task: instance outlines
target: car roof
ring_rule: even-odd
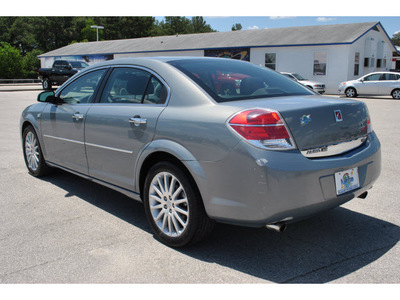
[[[377,72],[373,72],[363,75],[366,76],[376,74],[400,74],[400,72],[390,71],[375,71]]]
[[[108,66],[130,64],[134,65],[137,64],[145,64],[151,62],[155,62],[157,61],[163,63],[167,63],[173,61],[182,60],[205,61],[210,61],[219,60],[222,58],[212,57],[203,57],[181,56],[161,56],[157,57],[137,57],[119,58],[111,60],[100,62],[89,66],[85,69],[91,69],[103,66]],[[229,59],[225,59],[232,61],[241,63],[245,63],[247,62],[237,60]]]

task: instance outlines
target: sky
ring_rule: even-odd
[[[356,16],[354,17],[332,16],[327,17],[323,16],[318,16],[296,17],[298,16],[286,17],[254,16],[246,17],[241,16],[233,17],[207,17],[203,16],[206,22],[214,29],[218,31],[230,31],[232,27],[235,23],[240,23],[242,26],[242,30],[289,27],[308,26],[320,25],[339,24],[351,23],[372,22],[379,21],[382,25],[390,38],[394,35],[395,32],[400,32],[400,16],[396,17],[380,16]]]
[[[222,1],[210,0],[194,0],[153,0],[149,1],[137,0],[113,0],[108,2],[73,0],[69,0],[62,5],[62,9],[51,0],[42,0],[39,6],[36,1],[24,0],[8,2],[0,12],[0,16],[132,16],[155,16],[158,20],[162,20],[164,16],[203,16],[208,24],[217,31],[231,31],[232,26],[236,23],[240,23],[243,30],[288,27],[367,22],[380,21],[390,38],[394,33],[400,31],[400,13],[398,0],[386,0],[372,3],[365,0],[337,0],[333,1],[313,0],[226,0]]]

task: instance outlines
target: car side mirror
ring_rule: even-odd
[[[54,91],[43,91],[38,95],[37,100],[39,102],[56,103],[60,103],[59,98],[56,97]]]
[[[360,82],[364,82],[364,79],[360,79]]]

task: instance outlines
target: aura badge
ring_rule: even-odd
[[[340,122],[343,121],[342,114],[340,110],[335,110],[334,113],[336,122]]]
[[[311,121],[311,116],[309,115],[303,115],[300,119],[300,124],[302,125],[306,125],[310,123]]]

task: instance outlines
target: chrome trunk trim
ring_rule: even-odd
[[[362,145],[366,140],[368,136],[364,136],[359,138],[348,141],[341,142],[336,144],[325,145],[311,148],[304,149],[300,149],[302,155],[308,158],[328,157],[341,154],[354,149]]]

